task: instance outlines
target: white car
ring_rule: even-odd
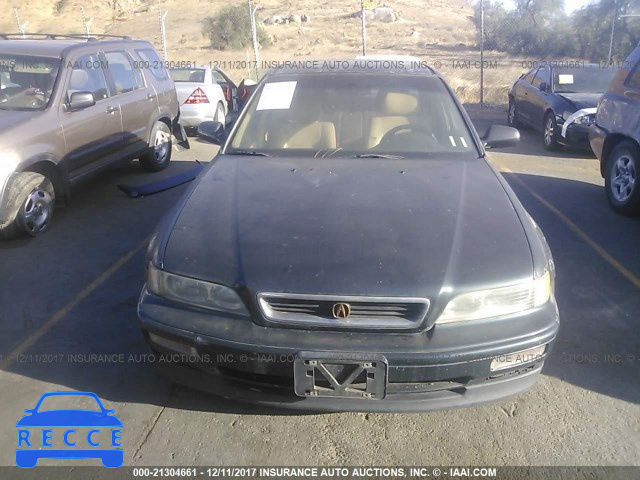
[[[221,87],[216,81],[211,68],[206,66],[198,66],[191,68],[175,68],[169,70],[176,87],[177,96],[180,103],[180,123],[187,128],[191,127],[196,128],[204,121],[216,121],[225,124],[225,119],[228,112],[227,100]]]

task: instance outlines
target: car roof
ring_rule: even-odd
[[[353,60],[326,60],[290,61],[280,62],[277,67],[271,70],[268,75],[304,75],[321,73],[352,74],[364,74],[368,73],[389,74],[417,74],[441,77],[438,72],[421,61],[415,61],[406,58],[398,59],[371,59],[365,56],[365,58]]]
[[[121,45],[124,43],[131,44],[145,44],[149,43],[143,40],[120,39],[98,40],[92,37],[90,39],[80,38],[76,39],[72,38],[64,39],[5,39],[0,33],[0,53],[32,56],[61,58],[68,51],[77,48],[81,48],[90,45],[96,46],[100,44],[100,49],[106,46]]]
[[[63,51],[77,44],[77,41],[67,40],[46,41],[44,40],[0,40],[0,52],[21,55],[27,55],[47,57],[61,57]]]

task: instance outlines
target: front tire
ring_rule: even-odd
[[[605,187],[608,201],[612,208],[616,211],[624,215],[633,216],[640,214],[640,186],[638,176],[640,172],[640,149],[635,145],[628,141],[624,141],[616,146],[609,154],[605,169]]]
[[[555,151],[560,148],[560,144],[558,143],[559,127],[557,124],[555,116],[553,112],[549,112],[544,116],[543,137],[543,143],[545,149],[551,151]]]
[[[45,176],[39,173],[29,172],[23,172],[14,177],[7,190],[8,200],[7,208],[8,214],[8,221],[0,226],[0,238],[11,239],[26,235],[35,237],[44,233],[49,229],[53,215],[55,200],[55,192],[52,182]]]
[[[151,134],[148,149],[146,153],[139,158],[140,163],[143,168],[148,171],[155,172],[163,170],[168,167],[171,159],[172,147],[171,133],[169,127],[164,123],[159,121],[154,124]]]

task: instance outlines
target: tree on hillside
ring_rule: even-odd
[[[611,37],[611,25],[615,15],[616,20],[613,50],[614,58],[621,62],[630,53],[640,40],[640,18],[619,18],[620,15],[635,13],[640,13],[639,8],[634,12],[633,7],[638,5],[637,0],[600,0],[600,2],[586,7],[574,13],[572,18],[573,28],[576,33],[582,40],[579,49],[579,54],[585,58],[605,60],[608,56]]]
[[[565,15],[563,0],[515,0],[515,8],[507,11],[500,2],[484,1],[485,48],[548,59],[551,57],[585,59],[597,62],[607,61],[611,34],[611,23],[617,10],[613,50],[615,60],[623,60],[640,41],[640,18],[617,18],[628,13],[640,13],[637,0],[602,0],[576,11],[571,15]],[[480,6],[478,1],[475,8],[474,20],[480,39]]]
[[[555,20],[564,16],[564,0],[515,0],[516,6],[515,10],[520,20],[531,24],[536,27],[547,26]]]
[[[238,5],[234,6],[227,6],[215,15],[207,17],[202,20],[202,34],[209,39],[211,47],[218,50],[239,49],[252,45],[252,35],[250,14],[248,8],[244,5]],[[256,24],[258,43],[263,46],[270,44],[270,39],[268,35],[261,26]]]

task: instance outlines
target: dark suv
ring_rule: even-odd
[[[611,83],[608,90],[599,102],[595,122],[590,129],[590,144],[595,154],[600,160],[600,170],[604,178],[607,197],[614,210],[626,215],[640,215],[640,186],[639,182],[640,164],[640,44],[625,61]]]
[[[31,35],[24,39],[0,33],[0,237],[9,238],[24,233],[37,236],[49,227],[55,201],[68,198],[70,186],[118,162],[138,158],[145,169],[157,172],[169,164],[172,148],[172,133],[184,141],[183,130],[178,124],[179,106],[174,85],[152,45],[148,42],[119,37],[86,38],[72,35]]]

